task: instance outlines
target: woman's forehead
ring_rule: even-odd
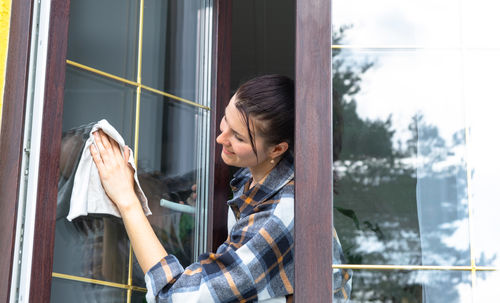
[[[236,103],[237,99],[234,95],[233,97],[228,105],[225,110],[226,121],[230,127],[241,135],[248,136],[248,131],[246,122],[244,114],[236,107]],[[249,121],[249,127],[253,137],[260,136],[260,135],[258,130],[261,122],[252,117],[248,117]]]
[[[228,105],[225,109],[225,117],[226,121],[230,128],[231,128],[240,134],[243,135],[247,134],[247,131],[245,118],[242,113],[238,109],[233,101],[235,99],[231,99],[230,103]]]

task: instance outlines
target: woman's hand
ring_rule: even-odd
[[[128,162],[130,155],[130,151],[128,147],[124,147],[124,155],[122,156],[118,143],[106,135],[101,129],[93,133],[96,146],[90,145],[90,151],[99,173],[102,184],[108,197],[116,204],[119,209],[120,213],[129,208],[134,204],[138,202],[134,189],[134,171]]]

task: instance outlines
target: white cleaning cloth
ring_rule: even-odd
[[[104,119],[96,123],[91,129],[89,138],[86,142],[76,171],[70,203],[70,209],[67,218],[70,221],[79,216],[85,216],[90,213],[97,214],[109,214],[117,217],[121,217],[117,208],[111,200],[107,196],[101,183],[99,173],[90,153],[90,147],[94,142],[93,132],[100,129],[118,143],[123,154],[125,144],[124,140],[118,132]],[[137,172],[134,161],[133,152],[130,150],[129,162],[134,169],[135,191],[142,205],[143,210],[146,215],[152,215],[148,205],[147,199],[138,182]]]

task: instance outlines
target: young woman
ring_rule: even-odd
[[[199,261],[183,269],[176,257],[167,253],[154,233],[134,192],[133,174],[127,163],[129,156],[128,148],[122,156],[118,145],[101,132],[96,133],[95,139],[97,148],[92,145],[91,152],[107,194],[119,209],[136,256],[144,272],[148,291],[147,296],[148,302],[249,302],[260,301],[285,302],[292,299],[294,287],[293,249],[294,207],[294,170],[292,153],[294,141],[294,83],[288,78],[277,75],[269,75],[252,79],[241,86],[232,98],[225,110],[225,115],[220,124],[220,134],[215,141],[223,146],[221,156],[226,164],[242,168],[235,175],[230,184],[235,197],[227,202],[230,208],[228,222],[229,235],[226,241],[213,253],[207,253],[199,256]],[[347,300],[350,292],[350,274],[344,271],[335,271],[334,276],[336,288],[333,293],[336,299]],[[335,235],[334,262],[340,263],[342,254],[338,240]]]

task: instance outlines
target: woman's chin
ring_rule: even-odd
[[[221,157],[224,163],[229,166],[238,167],[244,167],[240,165],[239,165],[237,161],[230,156],[232,155],[228,155],[223,152],[221,153]]]
[[[231,159],[224,153],[224,151],[221,152],[221,157],[224,163],[228,165],[233,165],[230,163],[232,163]]]

